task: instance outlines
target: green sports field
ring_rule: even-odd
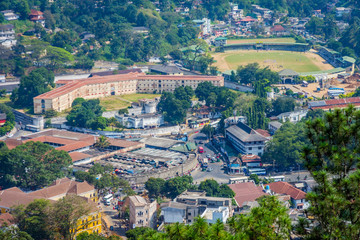
[[[280,71],[284,69],[291,69],[298,72],[308,72],[325,70],[332,69],[332,66],[328,64],[318,55],[314,53],[310,52],[306,52],[274,51],[267,51],[245,50],[237,50],[233,51],[229,51],[224,53],[216,53],[212,54],[216,62],[215,64],[219,69],[220,71],[231,70],[237,69],[238,66],[243,65],[250,63],[256,62],[263,67],[268,67],[275,71]]]

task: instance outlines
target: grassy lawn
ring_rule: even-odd
[[[227,42],[227,44],[245,43],[252,43],[257,42],[255,43],[264,42],[273,42],[290,43],[295,43],[295,39],[293,38],[259,38],[255,39],[254,38],[250,39],[229,39]]]
[[[147,98],[148,99],[152,99],[158,97],[162,96],[160,95],[162,94],[128,94],[130,95],[125,95],[119,96],[123,99],[127,100],[131,102],[136,102],[141,99]]]
[[[130,106],[130,102],[128,102],[122,99],[121,96],[110,96],[112,97],[100,98],[100,105],[104,107],[105,107],[106,110],[104,111],[112,111],[128,107]]]
[[[105,107],[106,111],[112,111],[122,109],[130,106],[132,102],[136,102],[141,99],[146,98],[150,99],[162,96],[159,94],[128,94],[130,95],[112,96],[104,98],[100,98],[100,105],[104,107]]]
[[[4,98],[0,98],[0,103],[9,103],[10,101],[10,95],[6,95]]]
[[[235,69],[240,65],[244,65],[255,62],[259,63],[263,67],[268,67],[275,71],[279,71],[283,69],[291,69],[298,72],[310,72],[315,71],[326,70],[328,66],[326,66],[316,59],[317,56],[312,55],[312,53],[305,53],[285,51],[247,51],[241,50],[239,51],[231,51],[223,53],[216,53],[212,55],[216,61],[215,65],[219,67],[220,70]]]

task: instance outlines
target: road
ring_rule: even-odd
[[[193,180],[195,184],[199,184],[202,181],[209,179],[213,179],[220,183],[228,183],[230,178],[238,176],[239,175],[230,175],[226,174],[222,168],[223,162],[209,163],[209,167],[214,170],[210,172],[205,171],[201,171],[201,169],[196,169],[192,174]],[[189,136],[189,141],[195,142],[199,145],[204,147],[204,154],[199,154],[201,158],[205,157],[209,154],[214,157],[214,152],[210,149],[212,149],[211,144],[207,143],[207,139],[206,135],[199,132],[194,133]],[[274,175],[285,175],[285,182],[295,182],[299,180],[301,181],[307,179],[311,179],[309,172],[305,171],[294,171],[292,172],[281,173],[271,174]],[[205,144],[200,144],[202,142]]]
[[[211,172],[203,171],[202,172],[200,168],[191,173],[195,184],[199,184],[202,180],[203,181],[207,179],[213,179],[215,180],[219,183],[228,183],[229,175],[226,174],[222,168],[223,163],[221,160],[220,162],[210,163],[209,161],[209,168],[213,169]],[[204,154],[199,154],[200,158],[205,158],[210,153],[211,157],[215,156],[215,153],[211,150],[211,146],[208,142],[207,144],[207,139],[206,135],[198,132],[191,135],[190,134],[189,141],[197,142],[199,146],[203,146],[204,150]],[[200,143],[202,142],[203,144]]]
[[[102,209],[103,217],[107,223],[108,227],[113,226],[113,231],[110,231],[120,236],[125,240],[126,239],[125,232],[126,234],[126,229],[124,224],[124,220],[120,220],[118,217],[118,210],[114,210],[113,207],[113,205],[109,206],[105,206],[101,201],[100,205]],[[112,202],[112,203],[116,203],[116,202],[115,198]]]

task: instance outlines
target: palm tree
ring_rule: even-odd
[[[166,226],[166,232],[169,238],[173,240],[182,240],[186,239],[186,227],[184,224],[177,222],[177,223],[170,225]]]
[[[191,235],[194,237],[190,239],[205,239],[208,233],[208,224],[205,219],[201,217],[196,217],[195,220],[194,224],[192,226],[192,230]]]
[[[100,136],[96,141],[96,143],[94,145],[95,147],[100,149],[102,150],[106,148],[110,145],[110,143],[106,137],[104,136]]]
[[[226,239],[230,236],[229,235],[225,230],[225,227],[223,223],[220,219],[217,219],[216,223],[211,226],[210,229],[210,238],[213,240],[221,240]]]

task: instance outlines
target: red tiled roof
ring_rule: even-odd
[[[71,156],[72,162],[75,162],[80,160],[84,160],[83,159],[91,157],[91,155],[80,152],[72,152],[70,153],[69,154],[70,158]]]
[[[37,10],[31,9],[31,11],[29,15],[32,16],[43,15],[43,12]]]
[[[66,145],[59,147],[56,148],[56,150],[63,150],[68,152],[71,151],[86,147],[92,146],[93,144],[81,141],[79,141]]]
[[[283,194],[290,195],[293,199],[297,200],[301,199],[305,199],[306,195],[306,193],[299,189],[286,182],[272,182],[274,183],[265,184],[269,186],[271,191],[279,194]]]
[[[267,130],[259,129],[254,130],[261,135],[267,138],[271,136]]]
[[[277,25],[273,26],[270,30],[270,31],[275,32],[281,32],[285,31],[284,27],[280,25]]]
[[[52,186],[35,191],[28,194],[26,195],[42,198],[50,198],[55,197],[60,195],[64,195],[73,193],[78,195],[84,193],[94,190],[94,187],[85,181],[83,182],[78,182],[67,178],[63,178],[56,181]]]
[[[18,205],[26,205],[32,202],[33,200],[41,198],[42,197],[35,196],[31,196],[28,194],[27,194],[16,188],[12,188],[1,191],[0,192],[0,197],[1,201],[0,202],[0,206],[6,208],[10,209],[12,207]]]
[[[242,154],[241,159],[243,163],[254,162],[261,162],[261,158],[257,155],[250,154],[248,155],[243,155]]]
[[[9,213],[4,213],[0,214],[0,227],[1,227],[6,224],[8,226],[12,225],[14,220],[14,217]]]
[[[267,195],[260,186],[256,186],[253,182],[248,182],[244,183],[240,183],[227,185],[235,192],[235,199],[239,207],[242,207],[244,202],[255,201],[262,196]]]

